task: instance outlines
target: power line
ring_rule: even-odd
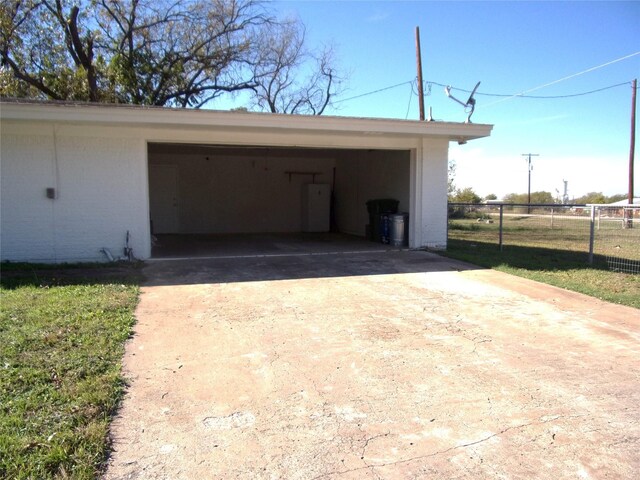
[[[406,81],[401,83],[379,89],[354,96],[344,99],[337,100],[332,103],[340,103],[352,100],[371,95],[378,93],[395,88],[409,84],[412,84],[414,80],[409,80],[411,81]]]
[[[564,81],[596,70],[613,64],[627,59],[637,55],[640,55],[640,51],[618,58],[573,74],[566,76],[554,81],[550,82],[544,84],[524,91],[519,94],[512,95],[511,97],[504,98],[483,106],[483,108],[498,104],[513,98],[556,84]]]
[[[546,99],[555,99],[568,98],[587,95],[628,84],[632,82],[625,82],[590,91],[573,94],[550,96],[532,96],[526,94],[593,71],[619,62],[635,56],[640,55],[640,50],[633,53],[567,76],[561,78],[557,80],[529,89],[517,94],[500,94],[476,92],[476,95],[503,97],[502,99],[484,106],[485,108],[517,97],[523,98]],[[340,103],[364,97],[409,84],[413,84],[415,79],[414,79],[379,89],[343,99],[336,100],[332,103]],[[449,86],[433,81],[425,81],[427,85],[432,84],[444,87]],[[453,87],[452,89],[469,93],[471,91]]]
[[[488,93],[482,92],[476,92],[476,95],[496,97],[513,97],[537,99],[556,99],[569,98],[588,95],[610,89],[626,85],[630,85],[632,81],[628,81],[584,92],[562,95],[541,96],[537,95],[509,94]],[[471,93],[471,90],[462,89],[460,88],[452,87],[452,90],[455,90],[467,93]],[[429,82],[435,85],[446,87],[446,85],[435,82]]]
[[[496,97],[513,98],[548,99],[557,99],[570,98],[588,95],[615,88],[626,85],[631,85],[632,81],[627,81],[588,91],[562,95],[552,95],[548,96],[519,94],[508,94],[481,92],[477,91],[474,95],[483,96]],[[411,80],[372,91],[363,93],[352,97],[337,100],[332,103],[340,103],[356,99],[375,94],[409,84],[412,86],[412,95],[417,95],[413,86],[415,80]],[[424,82],[427,86],[434,85],[442,87],[447,87],[448,85],[433,81],[428,80]],[[451,87],[452,90],[468,93],[472,91],[456,87]],[[494,104],[499,102],[494,102],[493,104],[485,105],[485,107]]]

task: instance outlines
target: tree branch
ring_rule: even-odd
[[[60,99],[68,98],[159,105],[201,106],[222,94],[251,89],[254,95],[252,100],[261,109],[275,112],[321,114],[328,105],[336,82],[329,63],[307,62],[314,57],[306,50],[304,26],[297,21],[276,21],[258,0],[72,0],[4,0],[12,3],[3,14],[0,36],[0,59],[17,81],[8,83],[5,91],[31,95],[36,90],[51,98]],[[322,70],[311,75],[301,75],[308,67]]]
[[[3,50],[2,55],[2,59],[4,64],[10,67],[15,77],[23,81],[39,90],[44,93],[52,99],[57,100],[63,100],[63,98],[55,92],[49,88],[41,81],[21,71],[20,67],[9,57],[8,57]]]
[[[79,11],[79,7],[75,6],[71,8],[70,18],[68,22],[72,43],[81,65],[86,72],[89,92],[89,97],[90,101],[97,102],[99,99],[99,94],[97,86],[97,81],[96,72],[93,63],[93,38],[87,37],[86,52],[80,38],[77,23]]]
[[[158,102],[154,105],[159,106],[165,105],[170,101],[186,95],[187,97],[200,94],[211,91],[219,91],[228,92],[228,93],[242,90],[255,88],[256,85],[248,82],[240,84],[234,85],[220,85],[216,84],[194,88],[189,90],[185,89],[176,91],[166,95],[158,100]]]

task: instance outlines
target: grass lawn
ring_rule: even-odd
[[[477,241],[471,238],[452,238],[451,230],[447,250],[443,254],[477,265],[494,269],[582,293],[614,303],[640,308],[640,275],[610,271],[602,258],[596,257],[593,267],[586,263],[587,253],[550,248],[515,245],[506,245],[501,253],[496,243],[483,241]]]
[[[108,426],[123,394],[124,382],[120,372],[125,340],[131,335],[138,295],[139,270],[135,266],[105,267],[56,268],[3,264],[0,293],[0,478],[31,479],[64,478],[95,479],[104,464],[108,450]]]
[[[503,225],[503,243],[505,249],[513,246],[542,248],[558,251],[583,252],[585,262],[589,249],[590,227],[589,218],[577,217],[541,215],[505,215]],[[594,255],[620,257],[640,263],[640,225],[630,229],[622,229],[620,221],[604,219],[596,222],[597,227],[594,231]],[[492,224],[472,218],[453,219],[449,221],[449,239],[499,244],[499,217],[491,216]]]
[[[485,215],[479,219],[466,217],[449,220],[448,246],[446,255],[473,263],[589,295],[611,302],[640,308],[640,275],[610,270],[609,265],[618,270],[636,272],[640,262],[640,226],[623,230],[621,220],[603,218],[596,221],[594,233],[594,264],[588,264],[590,225],[588,218],[565,215],[531,215],[505,214],[503,229],[503,251],[499,251],[499,217]]]

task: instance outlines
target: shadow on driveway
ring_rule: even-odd
[[[344,253],[303,253],[210,258],[172,259],[156,259],[148,263],[144,270],[147,286],[229,283],[297,279],[342,277],[412,273],[444,272],[472,270],[482,268],[476,266],[423,251],[355,251]]]

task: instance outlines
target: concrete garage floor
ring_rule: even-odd
[[[205,258],[256,256],[298,255],[332,253],[398,250],[401,248],[370,241],[362,237],[337,233],[275,233],[273,234],[203,234],[181,235],[166,234],[156,236],[157,240],[156,244],[152,249],[152,257],[156,259]]]
[[[141,297],[135,335],[126,348],[125,371],[132,381],[112,431],[114,451],[105,479],[318,479],[637,478],[640,464],[640,311],[492,271],[477,269],[427,252],[396,252],[151,262],[145,269],[148,280]]]

